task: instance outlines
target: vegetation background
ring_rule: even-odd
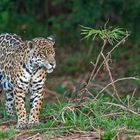
[[[68,97],[68,103],[59,102],[59,104],[54,104],[46,106],[42,109],[42,117],[47,116],[48,122],[37,129],[33,130],[33,132],[43,131],[58,126],[67,127],[69,132],[69,127],[74,126],[83,131],[94,131],[98,129],[107,131],[105,132],[102,138],[107,140],[111,139],[118,134],[116,127],[120,128],[121,127],[126,126],[129,128],[139,130],[139,107],[140,105],[137,99],[139,96],[139,83],[133,82],[128,83],[128,81],[117,86],[121,90],[120,95],[131,95],[136,97],[133,102],[135,113],[131,110],[128,109],[130,96],[122,98],[123,103],[128,105],[127,108],[115,104],[115,107],[109,104],[105,105],[104,102],[110,102],[112,99],[108,98],[101,98],[96,102],[88,101],[90,102],[84,102],[78,106],[74,104],[69,104],[69,100],[77,98],[78,94],[71,94],[76,93],[77,89],[81,88],[79,84],[85,80],[87,80],[87,75],[92,71],[94,63],[100,51],[102,43],[101,40],[92,40],[92,37],[86,40],[82,40],[83,36],[81,36],[81,25],[101,30],[105,27],[109,29],[120,27],[129,31],[130,35],[124,47],[121,47],[112,53],[113,65],[112,75],[115,78],[130,76],[134,76],[139,77],[140,73],[140,46],[140,38],[139,40],[140,32],[140,0],[65,0],[0,0],[0,33],[9,32],[15,33],[21,36],[25,41],[39,36],[46,37],[52,34],[56,36],[56,42],[55,46],[56,54],[57,67],[53,74],[49,74],[48,86],[51,97],[46,97],[49,101],[60,96]],[[97,80],[97,85],[101,88],[108,84],[109,80],[104,70],[102,70]],[[5,132],[0,132],[0,138],[13,137],[18,134],[12,129]],[[105,52],[108,52],[112,47],[108,44],[105,48]],[[98,92],[93,88],[89,90],[93,95]],[[3,110],[1,114],[2,118],[8,119]],[[109,117],[112,113],[116,114],[113,120]],[[124,115],[118,117],[118,112]],[[136,95],[134,88],[138,90]],[[122,108],[127,112],[122,112]],[[76,115],[77,119],[75,122],[75,116]],[[105,116],[108,118],[101,119]],[[131,111],[133,115],[129,115]],[[0,126],[0,130],[4,130]],[[103,113],[107,113],[108,111],[109,115]],[[88,113],[88,119],[86,118]],[[56,134],[56,130],[53,134]],[[132,130],[127,132],[133,132]],[[113,102],[115,102],[113,98]]]
[[[0,0],[0,32],[13,32],[19,35],[26,40],[33,38],[37,36],[42,36],[46,37],[51,34],[56,34],[56,48],[58,67],[57,73],[64,74],[64,68],[65,70],[65,74],[74,74],[78,71],[85,70],[80,66],[90,61],[81,61],[81,53],[84,57],[88,52],[91,41],[81,41],[80,29],[80,25],[82,25],[99,29],[103,28],[104,24],[108,21],[108,26],[118,27],[124,28],[131,32],[131,36],[128,43],[126,48],[115,53],[114,56],[117,59],[124,59],[128,62],[125,74],[135,74],[139,73],[140,69],[139,57],[138,55],[140,50],[139,47],[140,42],[139,38],[140,28],[140,20],[139,16],[140,12],[140,0],[127,0],[127,2],[124,0],[68,0],[70,1],[62,0],[36,0],[32,1],[26,0]],[[96,55],[98,50],[94,48],[94,52]],[[92,58],[97,56],[92,53]],[[77,64],[77,68],[74,68],[75,64]],[[63,59],[63,66],[58,63],[62,63]]]

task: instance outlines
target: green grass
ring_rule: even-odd
[[[117,132],[117,128],[118,129],[125,127],[129,130],[140,130],[140,120],[138,115],[131,113],[129,112],[131,111],[124,110],[119,107],[115,106],[111,104],[106,104],[106,102],[110,102],[116,103],[111,98],[107,97],[102,97],[97,100],[98,101],[94,101],[91,99],[87,99],[86,101],[79,103],[72,103],[64,102],[50,103],[48,104],[44,103],[41,112],[40,116],[41,120],[41,124],[38,126],[36,126],[26,132],[29,132],[27,133],[34,132],[46,133],[46,132],[54,135],[58,135],[63,133],[68,134],[78,131],[92,131],[99,130],[103,133],[102,134],[101,136],[102,140],[108,140],[112,138]],[[16,132],[13,128],[13,127],[9,129],[4,131],[0,131],[0,139],[9,138],[15,135],[17,133]],[[132,103],[137,103],[133,106],[133,110],[137,111],[138,110],[140,101],[133,99]],[[3,109],[3,114],[4,116],[5,112]],[[4,117],[5,121],[7,116]]]
[[[4,131],[0,131],[0,139],[9,138],[10,138],[15,135],[15,131],[13,127],[11,128],[7,129],[9,130]]]

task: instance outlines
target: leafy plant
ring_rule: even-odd
[[[128,31],[126,31],[122,28],[117,27],[112,29],[107,29],[105,26],[105,29],[99,30],[88,27],[81,25],[81,32],[82,30],[81,35],[85,36],[82,38],[84,39],[88,39],[86,38],[92,37],[93,41],[95,38],[101,38],[102,40],[106,40],[111,44],[113,45],[115,42],[119,42],[123,37],[127,35],[128,36],[130,35]]]

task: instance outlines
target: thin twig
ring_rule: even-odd
[[[136,133],[134,134],[138,133],[139,135],[140,131],[140,130],[137,130],[133,129],[135,130],[128,129],[124,132],[126,133],[130,133],[128,134],[132,133]]]
[[[23,135],[27,133],[24,131],[19,131],[18,134],[15,135],[9,138],[9,140],[11,140],[15,139],[16,140],[18,137]]]
[[[73,106],[67,106],[62,109],[63,110],[61,114],[63,122],[65,123],[65,118],[64,117],[65,111],[69,110],[73,113],[74,119],[74,123],[76,120],[76,115],[75,115]]]
[[[126,110],[136,115],[140,116],[140,114],[136,112],[131,109],[119,104],[108,102],[104,102],[104,104],[111,105],[118,107],[119,107],[124,110]]]
[[[123,112],[116,112],[114,113],[107,114],[100,116],[103,117],[108,117],[117,115],[121,115],[125,113]]]
[[[132,101],[136,92],[137,88],[136,87],[133,91],[132,95],[130,99],[130,103]]]
[[[99,84],[93,84],[93,87],[95,87],[99,88],[99,90],[103,89],[105,87],[103,85]],[[111,91],[110,91],[107,89],[105,89],[105,93],[106,91],[109,96],[113,96]]]
[[[113,77],[111,71],[109,67],[108,61],[102,52],[101,53],[101,54],[104,60],[107,71],[108,71],[111,83],[111,84],[113,87],[114,93],[113,91],[113,96],[116,95],[118,99],[121,103],[123,103],[120,98],[117,91],[116,87],[114,83]]]
[[[67,126],[65,127],[59,127],[47,128],[33,129],[23,130],[23,133],[28,133],[41,132],[52,130],[61,130],[59,129],[63,130],[64,128],[64,130],[74,128],[76,129],[76,126]],[[14,132],[20,133],[21,131],[22,130],[17,130]]]
[[[127,39],[129,35],[127,35],[123,38],[122,39],[122,40],[115,45],[107,54],[106,59],[108,59],[112,52],[118,47],[119,47],[119,45],[123,43],[126,39],[126,37]],[[99,71],[105,62],[103,61],[98,68],[96,72],[93,77],[93,81],[95,79]]]
[[[28,140],[40,140],[36,138],[38,138],[40,134],[38,133],[34,135],[27,138],[25,139]]]
[[[113,79],[112,74],[109,67],[108,61],[105,57],[103,53],[101,51],[101,54],[104,60],[107,71],[108,71],[111,82],[112,85],[114,89],[114,92],[117,92],[117,90],[114,84],[114,80]]]
[[[7,120],[9,121],[4,121],[0,123],[0,126],[6,124],[16,124],[16,121],[12,120]]]
[[[120,78],[116,80],[113,81],[113,83],[114,83],[125,80],[140,80],[138,78],[134,77],[123,77],[125,78]],[[107,88],[111,85],[113,84],[111,83],[107,84],[102,90],[101,89],[94,99],[95,101],[101,93]]]
[[[93,78],[94,75],[97,68],[97,66],[99,62],[101,55],[101,51],[102,53],[107,42],[107,40],[104,40],[103,44],[101,48],[101,50],[96,60],[96,62],[94,66],[94,69],[92,71],[86,86],[86,89],[89,85],[89,84]]]
[[[128,37],[130,35],[126,35],[123,39],[122,37],[122,40],[117,43],[111,50],[111,51],[108,52],[107,57],[109,57],[114,50],[121,44],[125,42],[125,41]]]
[[[117,134],[110,140],[121,140],[119,139],[118,138],[118,137],[120,133],[121,132],[117,132]]]

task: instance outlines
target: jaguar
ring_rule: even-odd
[[[47,74],[53,72],[56,66],[54,46],[55,42],[55,40],[54,36],[49,36],[46,38],[40,37],[34,38],[30,40],[23,41],[18,35],[10,33],[2,33],[4,34],[0,34],[0,88],[5,95],[6,95],[6,99],[5,103],[6,111],[8,115],[12,116],[14,115],[13,111],[13,107],[15,104],[17,118],[18,120],[16,126],[16,128],[21,129],[29,127],[27,126],[31,126],[34,124],[39,124],[39,115],[44,96],[46,89],[46,80]],[[29,117],[27,117],[27,115],[25,105],[25,98],[28,93],[30,93],[30,110]]]

